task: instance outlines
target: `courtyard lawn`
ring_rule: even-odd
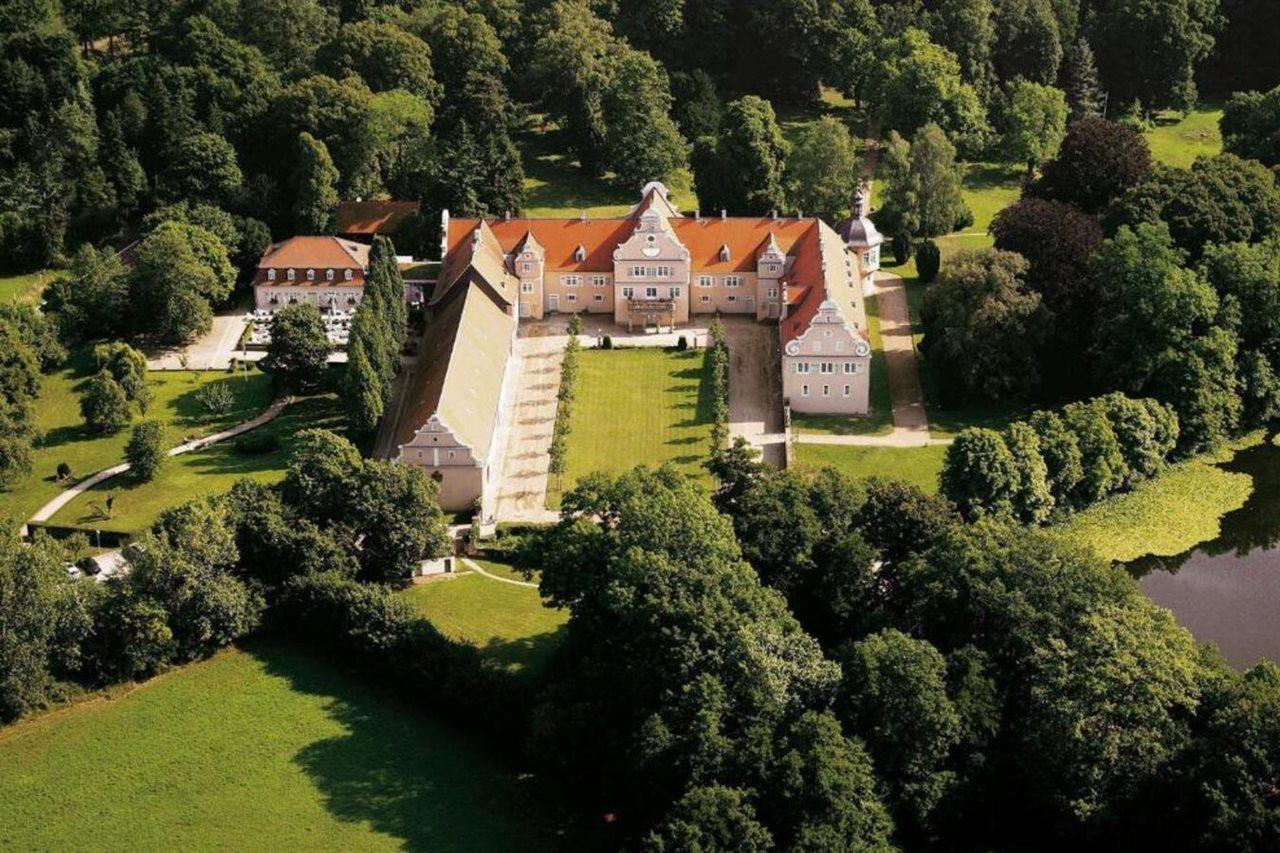
[[[53,279],[55,272],[51,270],[42,270],[29,273],[7,276],[0,276],[0,302],[10,302],[14,301],[29,302],[37,302],[45,286]]]
[[[343,432],[345,419],[336,395],[329,394],[296,401],[276,418],[251,434],[259,437],[275,436],[280,444],[276,450],[258,454],[243,454],[235,448],[236,438],[208,448],[168,459],[154,480],[140,483],[128,473],[104,482],[76,498],[53,517],[53,523],[90,529],[106,529],[134,534],[148,529],[164,509],[192,498],[224,493],[241,477],[272,484],[282,478],[297,434],[303,429],[320,428]],[[104,501],[107,494],[115,495],[112,516],[106,518]]]
[[[599,218],[624,216],[633,208],[639,199],[639,187],[623,187],[606,178],[595,178],[583,172],[569,153],[562,132],[544,116],[533,114],[517,138],[525,173],[525,204],[523,215],[534,218],[577,217],[585,211],[588,216]],[[691,189],[692,178],[687,172],[676,176],[668,185],[677,208],[692,210],[698,206]]]
[[[1219,124],[1223,112],[1220,107],[1204,105],[1192,110],[1184,116],[1174,113],[1163,113],[1157,116],[1153,126],[1146,134],[1154,159],[1167,165],[1185,168],[1190,166],[1198,156],[1211,156],[1221,153],[1222,142]]]
[[[563,491],[589,472],[621,473],[637,465],[670,462],[690,476],[709,484],[711,479],[703,466],[708,452],[712,414],[710,380],[705,374],[705,350],[674,351],[652,348],[583,350],[568,442],[566,471],[562,478]],[[549,505],[559,504],[554,481],[549,489]]]
[[[792,414],[792,426],[794,431],[801,434],[876,435],[886,434],[892,431],[892,401],[887,378],[878,310],[878,298],[874,295],[868,295],[865,300],[868,323],[868,335],[872,348],[869,379],[870,383],[870,414],[864,417],[852,417],[840,415]]]
[[[854,478],[878,477],[909,482],[917,486],[927,493],[936,493],[938,489],[938,478],[947,446],[933,445],[906,448],[874,446],[835,445],[796,443],[793,448],[797,467],[834,467],[842,473]]]
[[[415,584],[403,593],[423,616],[450,638],[475,644],[486,656],[507,669],[531,675],[538,673],[561,638],[568,612],[544,606],[538,589],[500,582],[468,570],[463,564],[458,575]],[[509,565],[476,559],[486,571],[499,576],[517,578],[522,577]]]
[[[262,641],[168,673],[130,690],[121,689],[0,729],[0,850],[141,850],[212,849],[451,850],[550,849],[559,846],[548,785],[525,776],[466,732],[462,723],[450,725],[351,677],[298,646]]]
[[[1222,453],[1205,455],[1180,464],[1155,479],[1142,483],[1131,492],[1114,496],[1092,506],[1049,529],[1052,534],[1070,542],[1091,548],[1106,559],[1125,562],[1147,555],[1170,556],[1181,554],[1199,543],[1218,538],[1222,516],[1244,505],[1253,491],[1253,480],[1248,474],[1223,470],[1216,464],[1230,459],[1238,449],[1263,439],[1259,432],[1239,441]]]
[[[130,431],[128,427],[113,435],[96,434],[85,427],[79,409],[80,388],[92,373],[92,358],[87,348],[74,352],[67,365],[52,374],[42,377],[40,394],[35,405],[35,426],[41,437],[34,450],[32,471],[0,494],[0,516],[18,524],[64,488],[54,480],[58,463],[67,461],[76,480],[121,462]],[[266,407],[273,397],[271,377],[254,369],[249,372],[233,375],[223,372],[169,371],[148,373],[148,384],[154,397],[146,417],[164,422],[174,445],[184,438],[202,436],[251,417]],[[209,417],[195,397],[200,387],[221,382],[232,391],[236,402],[227,414]]]

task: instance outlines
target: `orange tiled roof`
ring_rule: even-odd
[[[365,269],[368,264],[370,246],[331,236],[295,236],[268,247],[258,265],[259,269],[272,268],[304,268]]]
[[[376,201],[352,201],[341,202],[338,206],[336,214],[337,232],[342,234],[371,236],[379,234],[393,234],[405,221],[418,213],[420,206],[419,202],[390,200]]]

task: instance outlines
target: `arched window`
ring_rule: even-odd
[[[291,281],[295,280],[295,270],[291,268],[287,270],[287,280]]]
[[[334,269],[326,269],[326,280],[330,281],[334,281]]]
[[[352,270],[348,269],[344,271],[344,280],[348,281],[352,280]]]
[[[276,269],[269,269],[267,275],[268,281],[276,281]]]
[[[312,281],[315,279],[315,269],[307,269],[307,280]]]

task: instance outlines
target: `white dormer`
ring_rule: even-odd
[[[351,269],[345,269],[344,272],[344,280],[349,281],[353,279],[353,273]]]
[[[276,281],[276,270],[273,268],[267,271],[267,277],[269,281]]]
[[[306,275],[308,281],[315,281],[315,271],[312,267],[307,270],[307,277]]]
[[[330,268],[326,270],[326,281],[334,281],[334,270]]]
[[[582,244],[579,244],[574,251],[574,261],[580,263],[585,262],[587,254],[585,248]]]
[[[295,280],[295,270],[292,268],[288,269],[286,274],[287,280],[291,281]]]
[[[719,251],[719,260],[722,262],[726,262],[730,261],[730,250],[727,244],[722,244],[722,245]]]

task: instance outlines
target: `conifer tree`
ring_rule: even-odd
[[[1065,91],[1069,107],[1071,121],[1086,117],[1097,117],[1102,115],[1102,96],[1098,73],[1093,52],[1087,41],[1081,37],[1070,52],[1063,73]]]
[[[308,133],[304,132],[298,136],[299,159],[293,175],[294,199],[292,211],[296,230],[302,234],[324,234],[331,233],[334,221],[334,213],[339,200],[337,188],[339,174],[325,144]]]

